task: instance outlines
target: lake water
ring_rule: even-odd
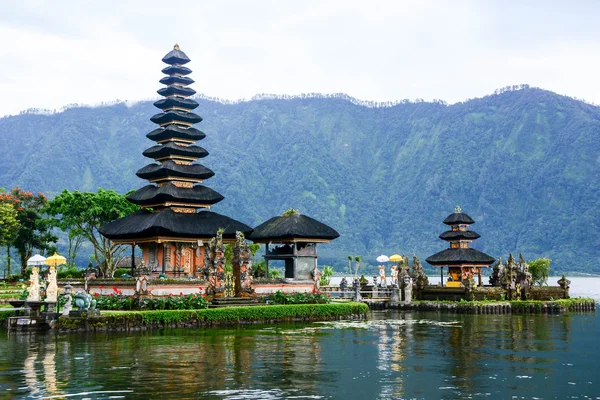
[[[477,398],[555,398],[600,399],[600,318],[595,313],[574,313],[562,315],[455,315],[390,311],[372,313],[370,321],[280,325],[257,325],[228,329],[184,329],[129,333],[45,334],[9,334],[0,331],[0,398],[118,398],[137,399],[160,398],[263,399],[295,398],[374,399],[416,398],[436,399]]]

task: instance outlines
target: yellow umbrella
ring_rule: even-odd
[[[401,256],[397,254],[393,254],[393,255],[389,257],[389,260],[393,262],[397,262],[402,260],[402,256]]]
[[[55,252],[53,256],[49,257],[45,260],[47,265],[56,267],[63,264],[66,264],[66,258],[62,256],[59,255]]]

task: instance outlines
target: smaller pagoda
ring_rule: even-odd
[[[317,243],[328,243],[339,236],[338,232],[332,228],[312,218],[301,214],[296,210],[290,209],[281,216],[273,217],[255,228],[248,238],[255,243],[265,243],[265,257],[267,278],[269,269],[269,262],[273,260],[283,260],[285,267],[284,277],[288,279],[301,281],[314,279],[313,272],[318,269],[318,261]]]
[[[449,225],[451,229],[443,233],[438,237],[450,243],[450,248],[437,253],[427,258],[426,261],[431,265],[441,267],[441,280],[443,283],[443,267],[448,265],[448,280],[446,284],[447,287],[460,287],[462,282],[467,279],[473,279],[476,274],[478,277],[478,285],[482,286],[482,277],[481,275],[482,267],[490,267],[495,262],[494,258],[480,251],[469,247],[469,244],[480,237],[478,233],[467,230],[467,227],[475,222],[470,216],[462,212],[460,206],[457,206],[454,213],[448,216],[442,223]]]

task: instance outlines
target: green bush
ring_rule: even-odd
[[[81,278],[82,274],[82,271],[80,270],[74,265],[66,266],[68,265],[63,265],[58,268],[57,275],[57,279],[62,279]]]
[[[107,295],[94,294],[96,301],[96,308],[100,310],[191,310],[207,308],[208,302],[205,296],[199,294],[177,295],[170,295],[166,297],[146,298],[139,299],[139,297],[123,295],[120,290],[115,287],[113,290],[115,292]]]
[[[269,304],[277,304],[281,305],[292,304],[326,304],[330,302],[330,295],[326,295],[322,293],[314,292],[316,293],[303,293],[301,292],[285,293],[280,290],[275,293],[269,296],[266,299]]]
[[[145,324],[154,323],[160,324],[164,323],[185,322],[197,321],[201,323],[236,323],[242,321],[250,321],[257,322],[277,320],[287,320],[299,318],[320,318],[337,316],[364,315],[369,310],[367,305],[360,303],[345,303],[341,304],[311,304],[241,307],[233,307],[214,309],[192,310],[167,310],[122,312],[116,313],[107,312],[102,315],[120,319],[128,319],[135,320],[141,318]]]
[[[131,275],[131,269],[129,268],[117,268],[114,273],[114,278],[122,278],[123,275]]]

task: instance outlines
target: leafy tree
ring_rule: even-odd
[[[123,252],[129,247],[119,245],[104,237],[98,232],[99,228],[107,223],[137,211],[139,207],[126,200],[126,195],[122,195],[112,190],[105,190],[101,188],[96,193],[75,191],[71,192],[65,189],[59,196],[49,202],[45,210],[47,214],[53,217],[51,223],[70,233],[74,238],[79,234],[92,244],[94,251],[93,257],[106,277],[112,277],[118,263],[122,257]]]
[[[13,204],[10,203],[0,202],[0,246],[6,246],[7,258],[6,275],[10,277],[11,271],[11,262],[10,253],[11,245],[15,238],[19,228],[20,228],[20,224],[17,218],[18,214]]]
[[[36,196],[31,192],[23,190],[17,187],[12,189],[9,193],[4,193],[0,194],[0,202],[5,203],[11,203],[17,212],[17,219],[19,223],[19,227],[12,242],[14,247],[18,250],[21,266],[21,275],[25,275],[27,268],[27,260],[32,256],[35,249],[42,253],[56,249],[51,245],[59,239],[50,231],[51,227],[48,220],[42,217],[42,211],[48,200],[40,191]]]
[[[550,264],[551,260],[547,258],[539,258],[528,262],[529,266],[529,271],[532,275],[533,282],[540,286],[547,285],[547,280],[549,276]]]

